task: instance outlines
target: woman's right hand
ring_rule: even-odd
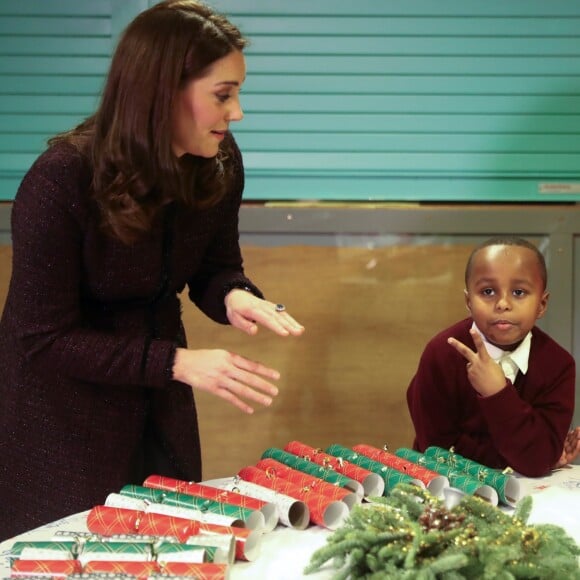
[[[217,349],[193,350],[177,348],[173,368],[173,379],[213,394],[231,403],[244,412],[250,414],[254,412],[253,407],[246,403],[243,399],[266,406],[271,404],[274,396],[278,395],[278,389],[269,380],[278,380],[280,376],[279,372],[261,364],[225,350]]]

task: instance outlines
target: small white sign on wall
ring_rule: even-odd
[[[538,189],[539,193],[546,194],[580,194],[580,183],[568,183],[548,182],[546,183],[538,183]]]

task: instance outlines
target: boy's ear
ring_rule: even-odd
[[[542,318],[547,310],[548,302],[550,296],[550,292],[546,290],[546,291],[543,292],[538,309],[538,313],[537,318],[538,319]]]
[[[470,302],[469,293],[467,289],[464,289],[464,295],[466,307],[469,312],[471,312],[471,306]]]

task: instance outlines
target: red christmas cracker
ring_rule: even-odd
[[[228,567],[226,564],[206,563],[197,563],[171,562],[163,565],[161,568],[162,574],[170,576],[185,576],[199,580],[225,580],[228,576]]]
[[[161,514],[141,512],[136,510],[103,506],[95,506],[89,513],[87,517],[87,526],[90,532],[106,536],[121,534],[136,534],[158,536],[164,537],[169,536],[175,537],[184,544],[191,536],[222,534],[235,536],[236,559],[243,560],[250,560],[257,551],[260,536],[248,529],[212,524]]]
[[[331,455],[327,454],[321,450],[307,445],[297,441],[290,441],[283,449],[288,452],[323,466],[329,467],[337,472],[357,481],[363,483],[373,472]]]
[[[227,564],[174,562],[160,564],[154,561],[116,561],[112,560],[106,561],[95,560],[87,562],[83,568],[79,560],[24,560],[20,559],[14,561],[11,570],[11,577],[32,576],[51,578],[64,578],[73,574],[110,574],[145,579],[151,576],[160,574],[172,576],[184,576],[198,580],[225,580],[228,576],[228,568]]]
[[[192,520],[153,513],[144,512],[122,508],[117,508],[106,506],[95,506],[89,513],[87,517],[87,526],[90,531],[102,535],[109,536],[119,534],[135,534],[161,536],[172,536],[178,538],[181,543],[191,536],[199,533],[199,522]]]
[[[154,575],[160,574],[172,576],[183,576],[200,580],[226,580],[228,573],[228,568],[226,564],[173,562],[161,565],[156,562],[96,561],[90,561],[85,566],[83,572],[87,574],[115,574],[121,576],[132,576],[144,579]]]
[[[249,561],[255,559],[259,550],[259,546],[261,538],[261,532],[243,528],[222,526],[209,523],[199,522],[199,535],[211,535],[228,533],[235,537],[235,558],[238,560],[244,560]]]
[[[95,506],[89,513],[87,517],[87,526],[90,531],[107,536],[126,533],[137,533],[141,519],[144,513],[126,509],[118,508],[112,508],[104,506]]]
[[[249,509],[260,510],[267,502],[255,498],[197,483],[174,479],[157,475],[151,475],[144,481],[143,486],[146,487],[178,492],[234,505]]]
[[[417,464],[393,454],[366,444],[359,444],[352,447],[354,451],[371,459],[393,468],[421,481],[428,487],[434,479],[441,479],[441,474],[425,468]]]
[[[255,466],[266,472],[290,481],[302,488],[308,488],[327,497],[332,500],[343,501],[351,508],[354,503],[345,499],[354,495],[352,491],[341,487],[333,485],[319,478],[292,468],[280,462],[270,458],[266,458],[259,461]]]
[[[160,573],[161,569],[158,563],[153,561],[148,562],[144,561],[140,562],[130,561],[105,561],[95,560],[87,562],[83,569],[83,573],[88,574],[113,574],[121,576],[133,576],[139,578],[146,578],[154,574]]]
[[[18,559],[13,562],[11,569],[11,577],[30,576],[35,576],[53,578],[65,578],[69,575],[82,572],[81,563],[77,560],[26,560]]]
[[[307,487],[302,488],[291,482],[272,473],[268,473],[254,466],[247,466],[238,472],[239,478],[285,494],[306,503],[310,511],[310,520],[316,524],[329,529],[335,529],[345,519],[349,512],[345,502],[333,500]]]
[[[202,484],[180,480],[158,475],[151,475],[143,481],[143,486],[151,488],[177,492],[232,505],[252,510],[260,511],[264,516],[267,525],[268,531],[272,530],[278,522],[278,510],[274,504],[242,494],[221,489]]]

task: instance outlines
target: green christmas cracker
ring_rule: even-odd
[[[501,502],[511,506],[515,505],[520,498],[520,487],[519,483],[515,477],[504,473],[500,470],[494,469],[464,457],[454,452],[435,446],[430,446],[425,451],[424,455],[437,460],[442,459],[445,464],[469,474],[471,476],[495,489]]]
[[[180,493],[134,485],[126,485],[120,490],[120,494],[129,497],[146,500],[152,503],[164,504],[170,506],[194,509],[203,512],[207,512],[226,516],[244,521],[248,520],[253,515],[253,510],[187,494]]]
[[[340,487],[348,488],[351,482],[351,479],[335,471],[302,458],[278,448],[267,448],[262,455],[262,459],[267,458],[276,460],[283,464],[302,472],[319,478],[327,482]]]
[[[390,490],[396,485],[400,483],[404,483],[415,484],[415,480],[410,476],[390,467],[366,457],[346,447],[334,443],[325,450],[327,454],[342,458],[369,471],[377,474],[382,477],[385,483],[385,489],[382,495],[387,495]]]
[[[454,466],[447,464],[440,458],[428,457],[424,454],[408,448],[398,448],[395,453],[398,456],[407,459],[434,471],[446,476],[449,480],[451,486],[471,495],[481,495],[481,487],[488,485],[482,482]],[[490,497],[491,503],[496,503],[497,497],[492,497]],[[495,490],[490,486],[488,486],[494,496],[496,496]]]

